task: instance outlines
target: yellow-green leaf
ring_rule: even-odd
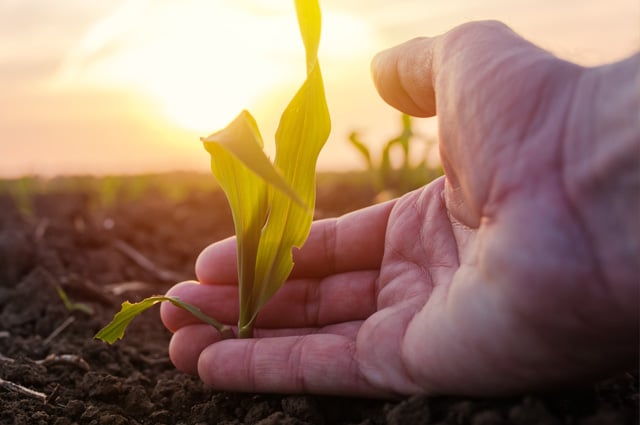
[[[301,34],[305,48],[306,54],[307,72],[315,65],[317,59],[317,53],[319,45],[321,33],[321,11],[318,1],[312,0],[296,0],[295,3],[298,21]]]
[[[328,137],[331,127],[320,67],[315,51],[313,51],[312,65],[308,70],[307,79],[284,111],[276,135],[276,167],[282,171],[286,180],[312,211],[315,204],[315,169],[318,156]],[[270,213],[261,237],[256,266],[257,288],[261,288],[254,305],[254,317],[248,318],[248,324],[252,323],[263,304],[271,298],[284,282],[293,268],[292,247],[302,247],[309,233],[313,217],[310,211],[301,209],[280,193],[270,192]],[[320,16],[316,1],[296,1],[305,46],[317,49],[320,32]],[[304,23],[313,23],[308,29]]]
[[[309,233],[313,216],[312,211],[315,204],[315,168],[318,156],[330,133],[330,121],[317,52],[320,39],[321,20],[319,4],[313,0],[296,0],[296,10],[306,54],[307,77],[283,113],[276,134],[276,162],[272,165],[262,150],[263,143],[255,121],[245,110],[226,128],[203,139],[206,148],[212,156],[212,170],[228,198],[234,220],[238,247],[238,272],[240,299],[239,336],[250,336],[257,313],[264,304],[283,284],[293,268],[292,247],[301,247]]]
[[[258,176],[267,183],[281,191],[301,205],[305,204],[274,167],[263,150],[263,141],[255,120],[248,111],[243,110],[227,127],[202,139],[206,150],[212,155],[212,159],[219,163],[218,158],[214,156],[220,146],[236,157],[234,160],[239,162]]]
[[[131,303],[127,301],[123,302],[121,306],[121,310],[115,315],[111,322],[99,331],[94,337],[110,344],[114,343],[118,339],[122,338],[127,327],[133,319],[156,304],[162,302],[169,302],[189,312],[202,321],[215,327],[225,339],[233,335],[231,328],[202,313],[198,308],[175,297],[157,296],[153,296],[136,303]]]
[[[232,153],[235,146],[240,144],[260,146],[262,142],[258,132],[247,132],[245,127],[252,122],[243,119],[242,114],[228,127],[239,126],[238,131],[223,131],[212,135],[205,139],[205,147],[211,155],[211,168],[213,173],[227,197],[232,213],[237,241],[237,262],[240,298],[240,310],[243,311],[250,307],[247,304],[248,296],[253,290],[255,270],[255,261],[261,230],[265,222],[268,210],[267,198],[268,194],[265,181],[248,167],[241,159]],[[243,153],[251,152],[253,148],[237,149]],[[268,167],[272,167],[271,163],[267,160]],[[259,153],[264,155],[260,148]]]

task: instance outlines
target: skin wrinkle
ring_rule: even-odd
[[[449,205],[445,212],[453,240],[455,240],[455,247],[454,245],[456,262],[455,267],[460,267],[462,264],[462,257],[460,248],[465,249],[468,245],[469,242],[463,239],[462,234],[473,236],[475,230],[463,223],[454,216],[452,209]]]
[[[537,125],[535,121],[538,116],[537,112],[541,106],[541,101],[530,102],[535,108],[527,114],[529,121],[526,125],[524,131],[519,131],[511,137],[505,137],[503,129],[499,129],[501,133],[490,135],[498,130],[492,124],[501,116],[518,105],[514,99],[503,107],[504,111],[498,111],[493,117],[483,113],[478,114],[476,108],[470,112],[474,115],[466,118],[464,122],[482,122],[481,126],[476,132],[490,134],[489,139],[495,142],[489,144],[494,148],[489,156],[483,155],[484,159],[489,157],[495,162],[501,157],[520,158],[518,154],[508,156],[512,149],[517,151],[525,147],[520,141],[527,140],[526,133],[531,133],[531,128]],[[475,186],[487,189],[479,191],[466,190],[467,196],[473,205],[473,209],[478,212],[478,226],[481,217],[495,207],[489,204],[493,195],[485,192],[491,188],[503,189],[493,183],[496,179],[495,174],[500,172],[502,167],[482,167],[493,170],[486,180],[486,184],[475,182]],[[508,64],[514,57],[521,59],[521,52],[522,46],[515,46],[514,48],[494,57],[485,64],[482,75],[488,75],[505,74],[505,69],[510,68]],[[505,86],[518,90],[520,85],[519,77],[521,72],[512,70],[502,77]],[[538,54],[530,63],[525,63],[526,67],[537,66],[550,67],[553,63],[554,58],[544,53],[544,57]],[[463,103],[467,97],[474,98],[473,93],[467,93],[472,89],[467,83],[457,91],[463,93],[457,97],[459,103]],[[476,101],[480,105],[491,102],[495,93],[489,93],[486,98]],[[471,105],[465,104],[459,104],[455,110],[469,110]],[[542,94],[538,91],[534,93],[537,100],[541,98]],[[467,70],[462,73],[465,75],[469,74],[473,75],[472,71]],[[470,158],[475,155],[465,153]],[[475,222],[471,227],[478,228]],[[475,162],[467,159],[466,163]],[[497,199],[504,198],[500,194]],[[511,191],[511,187],[504,190]],[[473,86],[481,84],[477,82]],[[476,196],[470,194],[475,192]],[[480,192],[480,196],[476,195]]]
[[[422,388],[422,385],[419,384],[419,380],[417,376],[409,368],[407,359],[409,356],[407,352],[409,346],[406,342],[406,336],[410,327],[412,322],[415,320],[420,309],[411,317],[407,326],[402,327],[404,328],[400,337],[401,344],[400,345],[400,361],[402,373],[408,380],[411,385],[415,388]],[[397,395],[401,396],[402,392]]]
[[[344,223],[343,218],[341,217],[336,219],[332,219],[330,222],[330,228],[323,228],[323,234],[322,239],[326,255],[324,263],[330,265],[330,270],[324,270],[324,275],[326,275],[337,272],[339,270],[345,270],[340,263],[340,258],[336,255],[341,245],[341,230],[340,222]],[[359,268],[349,267],[348,271],[359,271],[370,270],[370,267],[357,267]]]
[[[387,278],[387,283],[382,286],[383,284],[379,276],[376,283],[376,310],[378,311],[386,307],[388,303],[387,302],[383,303],[382,299],[384,296],[383,292],[393,281]],[[390,243],[385,241],[386,246],[385,251],[388,257],[393,257],[394,254],[397,257],[403,258],[402,254]]]
[[[379,298],[381,290],[382,283],[381,280],[381,275],[380,270],[379,270],[371,288],[371,292],[372,292],[371,296],[373,297],[372,299],[376,308],[377,312],[380,306],[379,303]]]
[[[545,57],[540,61],[536,62],[535,66],[550,68],[547,72],[539,74],[543,76],[539,78],[542,82],[542,90],[535,90],[534,97],[530,103],[533,107],[528,115],[528,119],[523,121],[518,140],[527,140],[535,138],[535,134],[539,133],[539,129],[544,126],[545,122],[549,117],[541,113],[547,108],[550,98],[546,92],[550,90],[550,86],[554,86],[551,90],[553,93],[556,81],[546,76],[556,69],[556,58],[550,57]]]
[[[539,120],[540,112],[546,105],[544,101],[546,93],[545,89],[535,91],[527,109],[526,120],[523,120],[523,128],[518,130],[512,137],[505,136],[503,131],[489,139],[502,140],[491,144],[495,149],[491,152],[491,156],[497,163],[504,162],[499,158],[514,158],[522,164],[518,169],[525,173],[529,173],[530,166],[528,162],[529,156],[524,152],[542,141],[534,135],[543,133],[547,127],[544,122]],[[484,200],[479,200],[480,222],[481,224],[487,217],[490,221],[498,210],[505,205],[505,200],[515,191],[520,189],[510,182],[517,181],[524,181],[509,175],[505,177],[502,171],[504,167],[499,165],[495,167],[489,167],[491,171],[487,181],[487,190]],[[554,63],[555,58],[549,57],[543,57],[530,66],[544,66],[550,68]],[[507,105],[505,111],[518,106],[514,101],[515,105]],[[517,86],[519,81],[510,81],[510,85]],[[502,63],[497,63],[495,68],[503,68]],[[488,126],[487,132],[491,135],[491,131]],[[547,88],[550,84],[545,84],[543,88]],[[545,78],[539,79],[543,81],[549,81]],[[515,51],[515,55],[520,53]]]
[[[456,240],[456,242],[453,246],[455,253],[455,257],[457,261],[453,266],[453,268],[460,267],[461,262],[459,249],[460,243],[453,228],[454,224],[454,219],[450,212],[450,209],[446,208],[445,202],[446,200],[444,194],[444,184],[442,189],[440,198],[441,202],[440,208],[444,208],[447,218],[447,222],[449,225],[447,228],[451,236],[450,239],[452,240]],[[445,289],[441,302],[448,306],[449,300],[450,287]],[[425,303],[425,309],[429,303],[434,297],[430,296],[429,301]],[[434,283],[431,296],[433,292],[438,285]],[[440,284],[444,286],[444,283]],[[458,225],[462,226],[461,224]]]
[[[448,150],[445,144],[441,144],[440,150],[446,175],[449,183],[447,186],[451,200],[456,200],[455,204],[451,205],[453,214],[457,217],[457,220],[473,228],[477,228],[479,212],[477,197],[472,195],[469,185],[463,175],[458,175],[457,171],[460,167],[456,165],[461,162],[469,164],[474,167],[488,168],[477,162],[481,158],[476,151],[474,144],[467,140],[463,141],[463,136],[458,132],[446,133],[441,129],[440,134],[440,140],[447,140],[449,143]],[[471,118],[460,116],[458,111],[468,109],[468,105],[460,105],[466,101],[464,96],[460,96],[454,101],[452,106],[441,105],[442,112],[451,111],[451,115],[455,114],[458,120],[465,122],[472,122]],[[440,92],[450,88],[457,83],[450,80],[445,83],[441,80]],[[455,164],[451,162],[449,158],[456,158]],[[475,187],[479,182],[473,182]]]
[[[295,377],[294,390],[306,393],[310,392],[307,386],[307,380],[305,374],[308,371],[303,360],[304,354],[304,341],[310,336],[304,335],[297,339],[289,353],[289,360],[291,365],[291,369],[295,370]]]
[[[392,255],[399,257],[407,264],[413,265],[415,270],[419,270],[418,277],[415,281],[430,285],[431,290],[426,293],[423,288],[415,291],[419,298],[429,298],[434,286],[434,280],[430,269],[422,266],[416,262],[415,255],[408,255],[400,250],[396,249],[389,249]],[[401,342],[400,347],[401,351],[400,372],[409,382],[414,388],[420,388],[417,377],[411,374],[406,360],[408,356],[407,351],[409,345],[405,343],[406,336],[410,323],[403,327],[403,331],[399,338]],[[418,301],[411,290],[406,290],[403,304],[414,304],[417,306],[410,309],[415,310],[413,314],[409,315],[409,323],[416,319],[417,313],[421,310],[421,306],[426,305],[428,301]],[[409,202],[410,210],[414,211],[422,223],[426,218],[427,212],[420,209],[418,204],[426,202],[425,198],[429,192],[422,190],[419,197]],[[419,234],[419,246],[423,255],[427,255],[423,248],[427,246],[422,230]],[[402,393],[397,393],[396,396],[400,395]],[[391,303],[393,306],[397,303]],[[393,282],[388,283],[393,285]]]
[[[214,343],[204,350],[200,355],[198,361],[198,373],[200,377],[208,379],[203,379],[207,385],[213,385],[214,388],[220,388],[220,384],[216,382],[215,374],[213,370],[211,370],[211,365],[215,366],[215,362],[212,361],[211,356],[211,351],[215,351],[218,347]],[[237,357],[242,358],[248,358],[252,365],[254,363],[255,355],[254,355],[257,350],[257,344],[262,340],[256,339],[252,340],[245,340],[244,348],[242,354]],[[248,383],[249,388],[256,388],[255,374],[253,369],[247,368],[243,370],[245,376],[243,381]],[[228,344],[237,344],[239,340],[228,340],[217,342],[221,345]],[[202,368],[208,373],[204,374]],[[210,354],[204,356],[202,354]]]
[[[392,347],[398,347],[403,352],[404,350],[403,343],[409,328],[408,323],[414,319],[422,304],[412,299],[405,299],[404,301],[397,303],[390,307],[384,309],[386,314],[383,320],[379,320],[375,322],[374,326],[368,329],[367,336],[370,337],[377,334],[377,329],[389,322],[393,322],[392,317],[400,315],[403,319],[403,325],[399,327],[402,331],[401,334],[395,336],[395,339],[391,341],[385,341],[382,343]],[[383,367],[378,366],[369,369],[377,373],[379,379],[381,373],[387,377],[389,370],[393,371],[393,375],[397,375],[398,371],[404,371],[407,366],[405,359],[404,353],[396,359],[398,364],[391,364],[385,363]],[[374,382],[375,377],[365,374],[367,381],[371,386],[379,391],[386,391],[396,398],[400,397],[407,393],[406,389],[389,387],[388,383],[396,380],[377,379],[381,382],[387,382],[387,388],[382,384]],[[365,357],[360,363],[362,367],[370,357]],[[379,363],[378,358],[373,357],[374,363]],[[409,378],[408,374],[404,373],[402,377]],[[421,387],[415,386],[416,389]]]
[[[414,261],[416,267],[422,270],[423,274],[427,279],[431,286],[431,289],[428,295],[428,298],[435,287],[436,281],[433,276],[432,271],[435,267],[448,267],[448,265],[444,263],[437,263],[430,261],[428,266],[422,266]],[[433,245],[432,241],[427,241],[425,236],[426,226],[421,229],[418,235],[420,244],[422,248],[423,258],[434,258],[425,249],[425,247]],[[420,222],[424,223],[428,222],[427,216],[428,208],[421,212],[416,202],[413,206]],[[426,198],[426,191],[423,191],[419,199],[420,203],[424,203],[428,201],[423,198]],[[433,197],[432,202],[442,202],[441,197]],[[438,205],[438,209],[442,209],[443,205]],[[434,252],[432,248],[430,252]]]
[[[387,281],[385,285],[378,288],[376,296],[377,304],[376,302],[377,312],[391,305],[393,305],[396,300],[394,299],[387,299],[386,293],[390,291],[384,291],[388,288],[393,287],[394,281],[397,277],[397,273],[393,279],[386,279]],[[401,253],[398,249],[389,244],[389,247],[385,249],[389,258],[400,258],[406,261],[409,261],[405,255]],[[382,284],[379,278],[378,283]]]
[[[353,374],[356,378],[356,387],[365,386],[372,390],[370,391],[374,393],[374,389],[377,389],[373,384],[367,377],[362,368],[364,362],[361,355],[358,346],[357,342],[354,338],[354,341],[349,342],[348,345],[347,356],[348,354],[349,363],[348,370],[353,371]]]
[[[337,224],[338,219],[332,219],[326,222],[328,224],[322,227],[322,234],[321,238],[323,246],[323,250],[325,257],[323,263],[329,265],[329,269],[326,274],[334,273],[338,268],[336,252],[337,252],[337,234],[339,226]]]
[[[361,351],[358,346],[357,340],[348,342],[347,347],[347,352],[349,363],[347,368],[347,373],[356,378],[355,387],[365,387],[367,392],[374,394],[385,390],[385,388],[374,385],[363,369],[365,362],[362,356],[360,355]],[[350,374],[348,371],[353,371]]]
[[[320,285],[306,285],[306,291],[304,291],[304,305],[305,319],[306,323],[310,323],[319,325],[324,322],[321,322],[320,318],[322,307],[322,298],[324,298],[320,296]]]
[[[398,77],[399,84],[404,96],[412,102],[412,108],[418,111],[424,111],[419,100],[418,100],[429,93],[425,93],[421,90],[415,90],[409,91],[405,88],[416,86],[417,82],[404,79],[407,78],[412,78],[422,74],[422,68],[429,69],[431,61],[431,59],[426,59],[422,56],[418,58],[411,56],[410,59],[403,57],[396,61],[396,74]],[[434,115],[430,111],[426,111],[427,112],[420,115],[422,116]],[[414,39],[414,43],[421,42],[424,38]],[[405,71],[405,68],[412,68],[411,72]],[[418,53],[424,54],[423,49]]]
[[[442,194],[446,208],[446,213],[451,223],[456,222],[462,224],[465,218],[461,217],[457,217],[458,213],[465,210],[466,206],[464,198],[461,194],[461,188],[459,182],[459,178],[455,172],[449,170],[453,168],[447,158],[446,150],[440,149],[440,154],[445,174]],[[440,133],[440,139],[444,141],[444,136]]]
[[[400,258],[404,263],[413,265],[420,270],[424,269],[416,263],[415,256],[409,256],[401,250],[395,247],[393,243],[385,241],[387,248],[385,249],[386,255],[390,258]],[[394,300],[381,300],[385,297],[382,293],[384,289],[393,285],[393,279],[390,279],[385,286],[379,289],[378,294],[378,310],[394,304]],[[417,200],[412,200],[409,205],[411,210],[420,211],[416,204]],[[404,299],[410,298],[413,291],[407,290],[404,295]],[[399,203],[393,208],[395,209]]]
[[[248,364],[258,364],[255,362],[257,350],[261,340],[257,339],[259,340],[252,341],[252,343],[245,348],[245,352],[249,354],[249,359]],[[245,373],[246,373],[247,378],[246,382],[249,382],[250,388],[257,388],[257,383],[256,378],[255,369],[247,368]]]
[[[339,243],[338,244],[339,236],[338,228],[340,228],[337,224],[338,219],[331,221],[333,231],[331,232],[324,228],[323,236],[323,240],[325,248],[325,252],[332,254],[328,257],[327,256],[328,263],[333,265],[333,271],[338,270],[336,252],[337,254]],[[380,279],[379,268],[378,273],[371,287],[371,300],[377,300],[381,290],[380,286],[381,284]],[[385,227],[382,234],[386,234],[387,227],[387,223],[385,220]],[[334,238],[328,238],[326,234],[334,235]],[[329,244],[329,240],[333,240],[333,244]],[[364,271],[369,270],[368,268],[363,268]],[[385,245],[387,245],[387,241],[385,240]],[[377,271],[372,269],[370,271]]]
[[[369,374],[367,369],[377,372],[379,368],[373,367],[366,367],[369,365],[371,357],[369,353],[364,349],[364,355],[361,355],[362,352],[359,348],[359,343],[361,336],[360,331],[355,343],[355,356],[357,356],[357,364],[356,366],[359,374],[369,387],[379,390],[384,389],[384,385],[381,385],[374,382],[374,377]],[[371,335],[374,333],[375,327],[379,326],[379,321],[374,328],[369,329],[368,334]]]
[[[338,226],[338,222],[340,218],[333,220],[331,222],[330,228],[325,229],[323,236],[324,246],[324,250],[326,254],[326,264],[332,265],[332,273],[339,269],[338,264],[338,259],[337,255],[338,247],[339,232],[340,226]]]
[[[400,338],[401,344],[401,359],[402,371],[412,385],[417,388],[421,388],[418,377],[409,369],[407,360],[408,356],[407,352],[409,345],[406,341],[406,336],[409,328],[414,320],[416,320],[417,314],[414,314],[409,323],[403,330],[403,332]],[[431,298],[431,295],[435,286],[430,267],[423,267],[414,261],[411,262],[422,271],[422,274],[431,287],[430,292],[426,295],[428,299],[424,304],[425,307]],[[425,222],[426,210],[423,213],[417,206],[417,201],[413,203],[412,207],[416,212],[421,222]],[[419,231],[419,242],[426,259],[427,257],[424,248],[427,242],[425,240],[423,231]],[[419,201],[425,202],[424,198],[426,191],[422,191]]]

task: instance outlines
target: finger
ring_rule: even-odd
[[[392,106],[401,111],[417,117],[428,117],[436,114],[436,106],[432,75],[432,64],[435,39],[431,38],[416,38],[393,48],[384,51],[375,56],[372,62],[372,72],[375,85],[381,97]]]
[[[194,375],[198,375],[197,366],[198,359],[202,351],[208,346],[221,340],[222,338],[219,332],[214,328],[207,324],[199,323],[193,325],[187,326],[174,333],[170,341],[169,348],[169,355],[176,368],[183,372]]]
[[[237,285],[237,261],[236,240],[235,236],[214,243],[208,246],[201,252],[196,260],[195,269],[195,273],[198,281],[204,284],[217,285]]]
[[[447,179],[446,198],[450,213],[459,222],[471,228],[477,228],[483,215],[506,199],[506,194],[514,191],[515,183],[529,172],[540,172],[542,164],[532,161],[536,157],[543,157],[547,153],[538,146],[528,148],[534,155],[528,155],[526,164],[530,171],[514,167],[514,160],[522,156],[523,142],[532,134],[544,141],[552,137],[543,113],[551,105],[542,102],[545,93],[559,94],[567,84],[565,71],[557,72],[557,59],[519,36],[501,22],[481,21],[461,25],[438,37],[415,39],[380,53],[372,62],[373,78],[380,94],[389,104],[407,113],[418,116],[439,115],[439,138],[442,163]],[[555,161],[555,151],[550,151],[547,161]]]
[[[267,336],[251,339],[228,339],[212,344],[203,350],[198,361],[198,373],[204,382],[218,390],[252,392],[308,393],[376,397],[388,397],[419,393],[423,388],[414,381],[406,368],[404,346],[405,329],[423,305],[421,300],[410,299],[391,308],[378,312],[366,321],[353,323],[334,327],[343,332],[333,333],[323,330],[319,332],[294,336]],[[358,332],[354,339],[354,331]]]
[[[202,380],[214,389],[229,391],[295,393],[312,393],[342,395],[358,395],[377,396],[388,395],[381,390],[370,385],[361,373],[360,367],[355,357],[356,349],[355,340],[341,335],[323,334],[254,339],[225,340],[209,346],[201,353],[198,363],[198,372]]]
[[[263,308],[258,316],[256,325],[267,328],[288,327],[317,327],[332,324],[364,319],[376,311],[376,282],[379,272],[365,270],[334,275],[321,279],[296,279],[286,283]],[[197,305],[204,313],[224,323],[233,324],[238,321],[238,294],[237,287],[228,285],[202,285],[195,282],[185,282],[173,287],[167,295],[177,297],[186,302]],[[161,305],[161,317],[166,327],[174,331],[184,326],[200,322],[192,315],[168,303]]]
[[[444,98],[452,95],[452,91],[468,89],[461,86],[459,79],[462,72],[472,76],[482,72],[497,72],[492,64],[501,60],[509,61],[517,50],[522,49],[530,53],[532,49],[543,52],[520,37],[505,25],[496,21],[480,21],[463,24],[439,36],[430,38],[425,37],[417,38],[381,52],[372,60],[372,76],[377,89],[382,98],[392,106],[408,114],[420,117],[435,116],[437,105],[454,100]],[[440,78],[446,79],[448,84],[440,84]],[[436,103],[436,91],[440,91],[438,98]]]
[[[196,375],[198,360],[202,351],[209,346],[222,340],[220,333],[208,324],[199,323],[182,327],[173,334],[169,346],[169,355],[176,368],[186,373]],[[264,329],[258,328],[254,329],[254,338],[270,338],[296,336],[323,333],[339,335],[351,339],[355,339],[358,331],[362,325],[362,321],[357,321],[336,325],[332,325],[321,328]]]
[[[339,218],[322,220],[314,222],[308,239],[300,250],[294,250],[293,256],[295,265],[291,277],[315,277],[326,276],[337,273],[378,268],[382,257],[387,222],[394,200],[350,213]],[[199,256],[196,263],[196,275],[201,283],[210,285],[217,284],[235,285],[237,281],[235,237],[208,246]]]

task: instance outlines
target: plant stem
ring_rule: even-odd
[[[253,323],[250,323],[245,326],[238,329],[238,338],[253,338]]]
[[[216,328],[220,333],[223,339],[235,338],[235,335],[232,328],[229,326],[224,325],[220,328]]]

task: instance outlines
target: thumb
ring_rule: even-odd
[[[477,81],[480,74],[491,72],[496,63],[508,61],[517,53],[531,54],[532,50],[537,50],[536,57],[549,55],[520,37],[505,25],[496,21],[477,21],[461,25],[441,35],[429,38],[425,37],[414,39],[382,52],[375,56],[371,66],[374,83],[381,97],[392,106],[401,111],[417,117],[428,117],[436,115],[436,96],[434,88],[437,82],[439,95],[453,95],[452,90],[461,90],[461,79]],[[468,85],[470,81],[463,81]]]
[[[429,38],[423,37],[414,39],[387,50],[381,52],[374,57],[371,67],[374,83],[380,95],[388,104],[401,111],[410,115],[420,117],[430,117],[436,114],[435,94],[433,84],[432,65],[434,45],[437,38]]]
[[[524,125],[545,109],[540,106],[540,92],[544,89],[551,94],[551,87],[560,87],[566,80],[557,75],[557,59],[519,36],[505,25],[496,21],[478,21],[461,25],[438,37],[414,39],[377,54],[372,63],[372,74],[377,89],[382,98],[392,106],[410,115],[421,117],[439,115],[439,133],[440,153],[447,180],[447,204],[456,219],[467,226],[478,227],[483,208],[487,205],[490,189],[495,193],[501,193],[495,185],[502,181],[508,188],[514,180],[513,160],[525,139],[519,136],[531,130]],[[543,158],[542,152],[538,148],[536,157]]]

